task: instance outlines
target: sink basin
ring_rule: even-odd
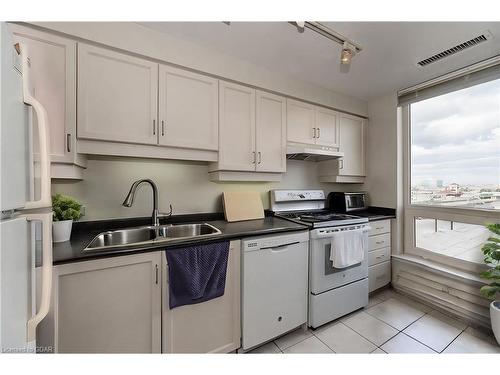
[[[222,233],[218,229],[208,224],[183,224],[181,225],[177,225],[163,226],[159,227],[159,236],[166,238],[174,238],[195,237],[209,235],[218,234]]]
[[[189,224],[156,226],[147,226],[118,230],[103,232],[96,236],[84,250],[84,252],[103,251],[110,251],[118,247],[124,250],[129,249],[137,245],[149,244],[166,242],[180,239],[197,238],[221,234],[220,230],[210,224],[205,223],[201,224]]]

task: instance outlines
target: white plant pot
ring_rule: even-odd
[[[490,313],[492,329],[494,333],[497,342],[500,346],[500,300],[496,301],[491,302],[490,307]]]
[[[62,242],[69,241],[71,234],[73,220],[63,220],[65,221],[61,221],[53,222],[53,228],[52,232],[53,242]]]

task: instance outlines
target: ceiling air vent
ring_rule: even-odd
[[[422,60],[417,63],[420,66],[425,66],[443,59],[454,54],[484,42],[491,38],[491,34],[487,33],[481,35],[460,44],[441,52]]]

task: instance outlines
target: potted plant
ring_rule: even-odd
[[[66,196],[59,194],[57,194],[52,197],[53,221],[53,242],[62,242],[67,241],[70,239],[73,221],[78,220],[81,216],[81,205],[78,201],[71,197]]]
[[[495,297],[500,296],[500,236],[500,224],[490,224],[486,226],[494,235],[488,238],[488,239],[481,249],[484,255],[484,261],[489,266],[488,270],[481,273],[481,277],[491,281],[488,285],[484,285],[480,290],[481,294],[486,297],[493,300],[490,305],[490,313],[492,329],[496,339],[500,345],[500,300],[495,300]]]

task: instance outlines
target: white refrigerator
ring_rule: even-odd
[[[29,52],[26,46],[14,43],[8,24],[0,23],[1,42],[0,47],[0,131],[0,206],[1,210],[0,225],[0,351],[4,353],[36,351],[36,327],[49,311],[52,275],[52,211],[51,207],[49,143],[47,113],[41,104],[32,96],[29,81],[30,65]],[[41,222],[41,255],[42,260],[40,286],[35,284],[35,243],[34,226],[35,222]],[[38,127],[38,139],[32,139],[33,126]],[[32,144],[36,142],[38,149],[34,156]],[[36,292],[38,288],[40,293],[37,306]],[[35,179],[37,188],[35,193]]]

